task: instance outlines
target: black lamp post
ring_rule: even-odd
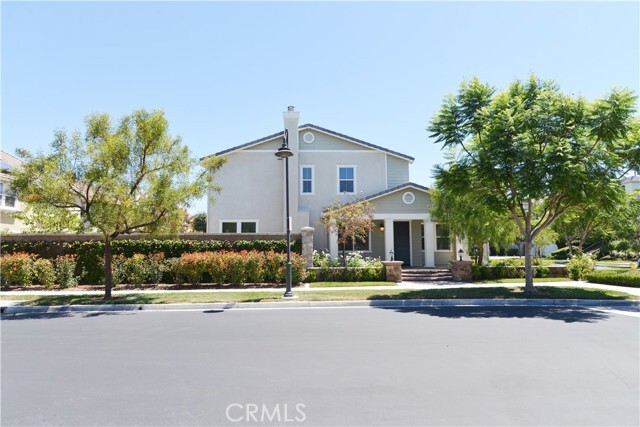
[[[280,160],[285,159],[285,183],[286,203],[287,231],[287,254],[286,277],[286,290],[283,296],[285,298],[293,298],[294,296],[291,289],[291,266],[292,268],[291,259],[291,234],[292,222],[289,209],[289,166],[288,162],[289,158],[294,155],[288,145],[288,130],[285,128],[282,145],[274,155]]]

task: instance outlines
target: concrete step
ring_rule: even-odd
[[[446,281],[453,281],[453,276],[449,275],[450,276],[430,277],[403,277],[403,282],[425,282]]]

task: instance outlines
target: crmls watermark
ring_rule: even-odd
[[[291,405],[287,403],[283,404],[273,404],[273,405],[249,403],[232,403],[227,406],[225,413],[227,420],[234,422],[255,422],[259,423],[268,422],[276,422],[280,423],[287,422],[296,422],[301,423],[306,420],[306,415],[305,411],[306,405],[302,403]]]

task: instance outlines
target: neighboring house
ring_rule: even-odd
[[[623,186],[625,187],[625,191],[628,193],[634,192],[632,191],[636,190],[640,190],[640,175],[634,175],[632,176],[627,178],[622,181]]]
[[[17,200],[15,193],[11,190],[12,173],[22,167],[22,161],[14,156],[4,151],[0,150],[0,232],[8,232],[15,233],[24,231],[26,227],[21,220],[13,218],[13,214],[20,212],[24,209],[24,204]]]
[[[447,266],[462,245],[449,235],[446,227],[431,221],[428,213],[431,201],[428,188],[409,181],[409,166],[414,161],[413,157],[311,124],[299,125],[299,114],[291,107],[284,114],[284,124],[289,136],[289,147],[295,154],[289,158],[290,206],[293,233],[299,233],[302,227],[314,227],[314,249],[329,251],[334,258],[339,254],[337,235],[329,235],[319,221],[324,209],[336,200],[345,202],[360,198],[368,200],[375,206],[375,228],[371,230],[368,241],[353,248],[368,256],[389,260],[393,250],[395,259],[404,261],[405,266],[425,267]],[[284,132],[274,134],[215,153],[227,158],[227,163],[216,174],[216,179],[222,190],[220,194],[211,194],[216,200],[215,204],[208,203],[207,231],[211,233],[265,233],[286,231],[284,161],[276,159],[275,153],[282,144]]]

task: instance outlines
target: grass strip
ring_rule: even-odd
[[[297,293],[298,301],[339,301],[362,300],[436,299],[504,299],[517,298],[526,299],[530,298],[543,299],[582,299],[627,300],[639,299],[640,297],[621,292],[601,289],[563,287],[548,287],[538,286],[535,294],[527,294],[522,287],[461,288],[417,290],[362,290],[310,291]],[[218,292],[196,293],[156,293],[119,295],[107,300],[97,295],[66,295],[52,296],[30,295],[12,296],[4,299],[16,299],[25,300],[19,305],[30,306],[117,304],[161,304],[184,303],[256,302],[268,302],[281,301],[282,292],[242,292],[226,293]]]
[[[309,284],[309,288],[316,288],[339,287],[370,287],[393,286],[397,286],[397,283],[393,282],[313,282]]]
[[[475,281],[472,283],[477,284],[482,284],[505,283],[518,283],[525,284],[525,278],[504,278],[502,279],[498,279]],[[566,277],[549,277],[547,278],[534,278],[534,283],[555,282],[571,282],[575,281]]]

